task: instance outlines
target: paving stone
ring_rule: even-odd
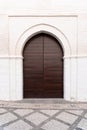
[[[0,130],[3,130],[3,127],[0,127]]]
[[[32,115],[26,117],[27,120],[30,121],[36,125],[38,125],[47,119],[47,118],[49,118],[44,115],[39,113],[39,112],[35,112],[37,113],[33,113]]]
[[[60,122],[55,120],[52,120],[50,121],[46,124],[43,126],[42,127],[43,129],[48,130],[66,130],[70,127],[69,126]]]
[[[87,119],[82,119],[78,125],[78,128],[81,128],[83,130],[87,130]]]
[[[80,116],[84,110],[77,110],[79,109],[75,110],[66,110],[65,108],[63,112],[63,109],[61,113],[58,114],[58,112],[60,112],[60,109],[56,110],[51,108],[52,109],[38,109],[38,113],[37,111],[36,113],[37,109],[35,110],[26,108],[26,109],[17,108],[16,110],[16,108],[12,108],[10,107],[6,109],[2,107],[1,109],[0,107],[0,130],[68,130],[68,128],[74,130],[87,130],[87,112],[84,117]],[[54,117],[54,114],[56,114],[56,120]],[[17,117],[14,113],[16,113],[18,116]],[[12,113],[8,111],[13,111]],[[79,120],[79,119],[81,119],[80,123]],[[76,122],[77,117],[78,119]],[[20,116],[20,118],[19,120],[19,116]],[[24,116],[26,117],[21,117]],[[37,125],[36,127],[34,126]],[[52,115],[53,117],[51,117]],[[23,119],[25,120],[22,120]],[[41,126],[38,126],[39,125]],[[74,127],[76,128],[73,128]]]
[[[85,118],[87,118],[87,112],[85,115]]]
[[[80,115],[81,115],[83,111],[81,110],[67,110],[67,112],[69,112],[73,114]]]
[[[32,126],[31,126],[25,122],[21,120],[18,121],[13,123],[8,126],[7,126],[2,130],[31,130],[32,128]]]
[[[18,109],[14,111],[15,113],[21,116],[24,116],[33,112],[33,110],[29,109]]]
[[[3,112],[7,112],[7,110],[2,108],[0,108],[0,114],[5,113]]]
[[[46,130],[41,128],[39,129],[37,130]]]
[[[81,128],[76,128],[73,130],[84,130]]]
[[[40,111],[46,114],[51,116],[57,113],[58,112],[60,111],[58,110],[42,110]]]
[[[14,115],[10,113],[5,113],[7,114],[0,115],[0,126],[4,124],[8,123],[17,119],[18,118]]]
[[[57,117],[56,115],[56,118],[61,120],[67,123],[71,124],[75,122],[75,121],[78,117],[74,115],[64,112],[60,113]]]

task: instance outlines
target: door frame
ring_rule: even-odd
[[[71,50],[70,45],[68,39],[65,34],[55,27],[50,25],[44,24],[41,24],[33,26],[27,30],[22,34],[17,42],[16,46],[16,50],[15,51],[17,59],[16,62],[16,68],[17,68],[21,68],[19,70],[17,69],[16,70],[16,81],[19,79],[19,82],[20,83],[16,82],[16,86],[17,97],[19,100],[23,99],[23,56],[22,52],[23,54],[23,49],[26,43],[29,39],[35,35],[37,35],[39,33],[46,33],[52,36],[58,40],[63,49],[64,55],[64,66],[63,70],[64,70],[63,74],[64,72],[63,77],[64,77],[63,80],[64,78],[63,84],[64,82],[63,86],[64,90],[63,89],[64,93],[64,96],[63,94],[64,99],[69,100],[71,100],[70,94],[71,78],[71,62],[70,58],[71,54]],[[20,95],[19,93],[20,91]],[[20,71],[20,74],[19,72]]]

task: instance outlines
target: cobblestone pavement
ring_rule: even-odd
[[[85,109],[53,109],[36,109],[22,108],[14,108],[0,107],[0,130],[87,130],[87,110]]]

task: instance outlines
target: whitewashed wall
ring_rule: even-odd
[[[87,68],[87,5],[86,0],[84,0],[84,4],[81,0],[81,2],[72,0],[61,0],[61,2],[58,2],[58,0],[35,0],[30,1],[28,0],[23,1],[25,0],[20,1],[10,0],[5,1],[0,0],[1,5],[0,6],[0,100],[19,100],[23,98],[23,62],[22,51],[27,39],[28,39],[35,34],[43,31],[50,34],[59,39],[64,49],[64,97],[66,100],[77,101],[87,101]]]
[[[80,14],[78,18],[78,69],[77,67],[78,71],[77,69],[78,73],[78,84],[77,82],[78,86],[78,94],[77,94],[78,96],[78,100],[87,101],[87,14]]]
[[[9,46],[8,43],[9,45],[8,38],[8,16],[6,15],[0,15],[0,99],[3,100],[8,100],[9,98],[9,61],[8,54],[9,56],[8,52],[9,50]]]

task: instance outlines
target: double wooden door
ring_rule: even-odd
[[[63,96],[63,57],[63,52],[61,47],[57,40],[51,36],[43,33],[41,33],[31,38],[26,44],[24,48],[24,53],[23,51],[24,59],[23,65],[24,85],[24,98],[62,98]]]

